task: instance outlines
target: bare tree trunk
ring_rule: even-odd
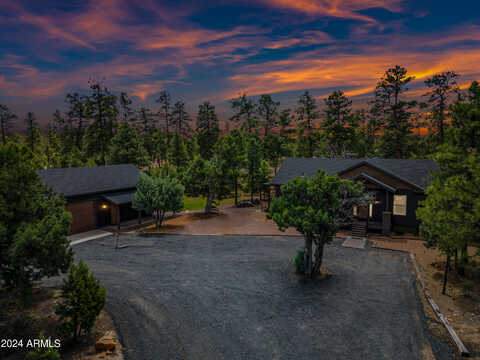
[[[446,288],[448,272],[450,267],[450,255],[447,255],[446,259],[446,263],[443,282],[442,294],[446,295]]]
[[[159,218],[159,223],[158,227],[161,227],[162,224],[164,219],[165,214],[165,210],[162,210],[161,213],[160,220]]]
[[[460,251],[460,265],[458,269],[458,275],[465,276],[466,270],[466,268],[468,264],[468,245],[463,245]]]
[[[454,256],[454,262],[455,272],[458,276],[459,275],[458,260],[458,249],[455,249]]]
[[[322,241],[321,244],[316,244],[315,251],[315,260],[314,264],[313,275],[320,275],[321,273],[321,269],[323,258],[324,247],[324,243]]]
[[[237,177],[235,177],[234,184],[234,194],[235,206],[239,205],[238,204],[238,184]]]
[[[312,239],[310,235],[306,235],[305,238],[305,242],[304,261],[305,273],[306,275],[311,277],[312,275]]]
[[[213,185],[210,185],[210,187],[209,192],[207,196],[205,210],[205,214],[210,214],[212,210],[212,205],[214,200],[215,194],[215,190]]]

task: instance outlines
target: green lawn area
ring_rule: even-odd
[[[205,197],[190,197],[184,196],[184,210],[196,210],[205,209],[206,199]],[[234,198],[229,198],[225,199],[222,199],[220,202],[221,205],[228,204],[233,204],[234,202]]]
[[[184,202],[184,210],[197,210],[202,209],[205,207],[206,199],[205,197],[190,197],[184,196],[183,200]]]

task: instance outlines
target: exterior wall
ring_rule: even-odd
[[[403,228],[409,232],[417,233],[418,227],[420,223],[416,217],[416,211],[418,207],[418,203],[426,198],[425,194],[412,191],[399,190],[396,194],[399,195],[407,195],[407,209],[406,216],[393,215],[393,195],[390,196],[392,197],[391,201],[392,221],[393,227],[398,226]]]
[[[393,215],[393,202],[394,194],[382,188],[379,188],[378,184],[370,182],[367,180],[363,181],[369,191],[376,192],[376,200],[381,202],[373,206],[373,216],[368,221],[383,223],[383,211],[392,212],[391,220],[393,229],[400,227],[408,232],[414,233],[418,231],[419,223],[416,217],[416,212],[419,202],[425,199],[426,196],[415,187],[380,170],[367,165],[360,166],[339,174],[342,179],[351,179],[362,173],[368,174],[386,184],[396,188],[395,194],[400,195],[407,195],[407,211],[406,216]],[[281,195],[280,186],[275,184],[275,196]],[[361,214],[364,219],[368,215],[368,207],[364,209],[367,213]]]
[[[353,178],[362,173],[372,176],[386,184],[397,188],[396,195],[407,195],[407,216],[393,215],[393,194],[391,192],[377,189],[378,193],[377,198],[383,203],[380,205],[374,206],[374,216],[376,222],[381,219],[380,214],[375,210],[388,211],[392,212],[392,224],[393,228],[400,227],[409,232],[417,232],[418,230],[419,222],[416,217],[416,210],[418,206],[418,202],[425,199],[425,195],[419,192],[415,187],[384,172],[368,165],[362,165],[342,173],[340,174],[341,178]],[[377,185],[367,183],[367,188],[372,189]]]
[[[80,200],[78,201],[69,202],[66,206],[66,210],[72,214],[72,221],[70,229],[70,233],[72,234],[90,230],[95,229],[97,225],[96,220],[96,215],[95,200]]]
[[[345,179],[349,179],[353,178],[362,173],[365,173],[372,176],[386,184],[394,187],[398,189],[415,190],[413,186],[398,179],[382,171],[367,165],[361,165],[345,172],[340,173],[340,177]]]

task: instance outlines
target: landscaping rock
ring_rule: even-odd
[[[99,339],[98,339],[95,345],[95,348],[97,352],[107,352],[107,354],[114,351],[117,345],[117,340],[113,332],[114,331],[108,331]]]

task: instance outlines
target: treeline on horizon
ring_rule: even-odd
[[[431,157],[441,144],[467,142],[478,148],[478,115],[472,115],[473,107],[477,112],[480,99],[480,85],[475,80],[466,92],[461,92],[457,84],[458,74],[452,71],[436,74],[425,81],[424,102],[407,101],[408,85],[413,79],[405,68],[398,65],[387,70],[376,86],[373,99],[365,109],[354,110],[350,99],[340,90],[331,93],[321,106],[308,91],[301,95],[295,109],[284,109],[269,94],[261,95],[256,103],[244,93],[230,102],[234,114],[222,134],[214,105],[207,101],[199,106],[195,119],[187,112],[183,101],[174,101],[166,90],[160,92],[156,101],[158,108],[153,111],[143,107],[137,111],[133,109],[132,101],[125,92],[116,96],[99,82],[89,81],[89,94],[70,93],[66,95],[67,111],[56,110],[46,128],[41,130],[32,111],[25,116],[25,136],[11,132],[13,121],[18,117],[5,105],[0,105],[1,143],[16,142],[28,150],[39,168],[89,166],[124,163],[133,163],[140,167],[181,174],[196,157],[208,160],[215,156],[247,172],[259,172],[262,166],[275,172],[284,156],[313,157],[353,157],[420,158]],[[230,131],[230,122],[236,126]],[[421,129],[428,129],[423,135]]]

